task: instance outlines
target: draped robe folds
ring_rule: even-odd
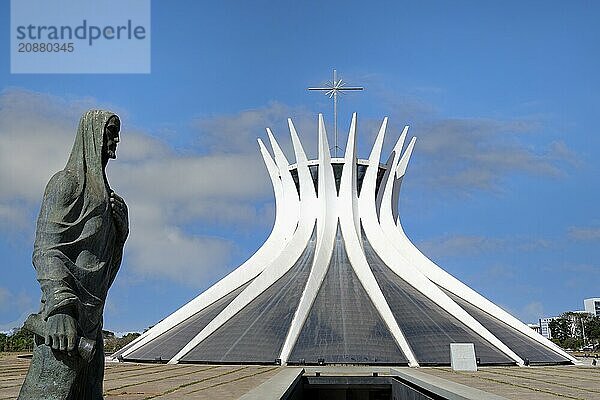
[[[102,336],[103,309],[108,290],[115,278],[121,262],[125,237],[121,237],[114,222],[109,199],[111,189],[106,178],[102,161],[104,130],[109,118],[115,114],[106,111],[90,110],[82,116],[73,148],[65,168],[50,179],[45,191],[38,220],[33,255],[33,264],[42,290],[41,315],[45,319],[55,314],[69,314],[77,320],[77,335],[97,341],[97,354],[88,365],[76,356],[50,349],[44,345],[37,345],[29,372],[18,399],[59,399],[96,400],[102,398],[103,359]],[[47,393],[53,388],[43,389],[44,381],[49,373],[43,369],[55,363],[59,363],[58,370],[64,367],[65,379],[72,387],[55,388],[63,394],[57,396]],[[39,358],[53,358],[51,362]]]

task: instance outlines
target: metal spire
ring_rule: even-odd
[[[325,93],[329,98],[333,98],[334,114],[334,156],[337,157],[338,155],[338,149],[342,150],[338,145],[337,118],[337,98],[338,92],[343,95],[343,91],[360,91],[364,89],[363,87],[354,87],[344,86],[347,84],[340,78],[338,81],[337,76],[337,71],[333,68],[333,80],[326,83],[325,87],[309,87],[308,90],[311,91],[325,91]]]

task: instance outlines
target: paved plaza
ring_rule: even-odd
[[[420,370],[439,377],[511,399],[557,400],[562,399],[585,400],[600,400],[600,367],[571,366],[521,367],[505,367],[483,368],[474,373],[460,372],[454,372],[448,368],[425,368]]]
[[[286,367],[246,365],[210,365],[186,364],[176,365],[120,363],[107,363],[104,388],[106,400],[139,400],[160,399],[164,400],[189,399],[236,399],[270,379]],[[399,368],[408,371],[418,371],[498,395],[508,399],[549,400],[571,399],[576,400],[600,400],[600,367],[580,366],[550,366],[525,368],[511,367],[482,368],[476,373],[454,372],[448,368]],[[26,374],[29,363],[28,359],[18,358],[13,354],[1,354],[0,359],[0,400],[15,399]],[[343,368],[327,367],[317,368],[307,368],[306,374],[314,374],[318,368],[322,376],[343,374],[364,375],[377,371],[383,376],[389,369],[378,367]]]
[[[250,366],[230,365],[226,366],[204,365],[176,365],[154,364],[107,363],[104,384],[104,395],[106,400],[183,399],[236,399],[276,374],[281,367],[269,366]],[[0,400],[16,399],[20,387],[25,377],[29,364],[29,360],[16,358],[14,355],[0,356]]]

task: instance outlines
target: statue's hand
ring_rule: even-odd
[[[55,314],[48,317],[47,324],[47,331],[45,339],[45,344],[56,350],[71,352],[74,349],[75,345],[77,331],[75,318],[67,314]]]
[[[120,241],[124,243],[128,236],[129,232],[128,209],[126,204],[124,200],[114,192],[111,192],[110,197],[110,202],[115,224]]]

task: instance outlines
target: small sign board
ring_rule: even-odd
[[[451,364],[452,370],[457,371],[477,371],[477,366],[475,354],[474,343],[450,343],[450,352]]]

